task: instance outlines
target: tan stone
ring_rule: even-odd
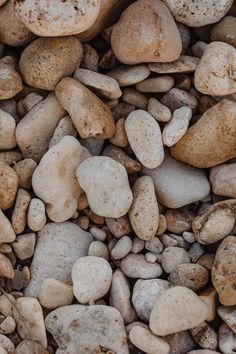
[[[43,202],[40,199],[36,198],[32,198],[29,205],[27,216],[27,223],[30,229],[34,231],[40,231],[46,223],[47,219],[46,217],[45,206]]]
[[[4,162],[0,162],[0,207],[3,211],[4,210],[11,208],[14,202],[17,191],[18,185],[18,177],[15,171],[9,166],[5,163]]]
[[[16,163],[13,167],[19,178],[19,187],[29,190],[31,187],[31,182],[32,176],[34,171],[37,166],[37,163],[32,159],[25,159]]]
[[[108,76],[112,77],[118,81],[120,87],[128,86],[133,85],[144,80],[145,79],[150,75],[150,72],[146,65],[142,64],[134,66],[121,66],[107,73]]]
[[[208,273],[207,269],[202,266],[198,264],[180,264],[176,266],[176,267],[170,274],[168,280],[175,285],[188,287],[189,288],[195,291],[196,291],[206,286],[206,285],[208,281]]]
[[[126,119],[122,118],[118,120],[116,124],[116,131],[115,135],[111,138],[110,137],[110,142],[115,145],[121,147],[125,147],[128,145],[128,141],[127,136],[125,130],[125,120]]]
[[[28,234],[24,234],[20,235],[17,237],[15,242],[13,242],[12,246],[17,257],[21,260],[29,259],[29,258],[33,256],[36,242],[36,235],[33,233],[26,233]]]
[[[121,163],[125,168],[128,174],[134,174],[140,171],[141,169],[141,164],[137,161],[135,160],[125,153],[125,151],[113,145],[107,145],[103,151],[103,156],[107,156]]]
[[[1,109],[0,110],[0,149],[9,149],[13,148],[17,145],[16,140],[15,133],[16,123],[14,118],[8,113]]]
[[[232,163],[230,164],[223,164],[215,167],[211,169],[210,174],[210,180],[214,194],[225,196],[236,198],[236,163]]]
[[[46,278],[43,282],[40,289],[39,296],[39,300],[42,306],[46,308],[47,309],[53,309],[71,304],[74,298],[73,289],[71,285],[65,284],[55,279]]]
[[[23,189],[19,188],[17,193],[16,200],[14,208],[12,215],[12,226],[14,230],[17,235],[22,233],[24,230],[26,226],[26,219],[27,211],[31,198],[30,194],[26,191]]]
[[[202,290],[198,293],[199,297],[205,302],[208,307],[209,311],[209,314],[206,320],[209,322],[213,321],[215,319],[216,315],[216,293],[215,289],[211,287],[212,288],[207,288]]]
[[[196,68],[199,61],[199,59],[195,57],[191,57],[186,55],[181,55],[178,59],[170,63],[150,63],[148,66],[149,70],[160,74],[177,73],[183,73],[194,72]]]
[[[0,64],[0,100],[2,100],[9,99],[13,97],[23,89],[23,84],[20,76],[17,71],[13,68],[11,66],[2,64],[1,66]]]
[[[227,43],[232,46],[236,48],[236,37],[235,33],[236,29],[236,18],[232,16],[225,16],[222,20],[215,25],[214,26],[211,31],[211,40],[214,41],[219,41]]]
[[[2,212],[0,208],[0,244],[11,242],[12,242],[15,240],[16,236],[13,228],[10,222],[3,212]]]

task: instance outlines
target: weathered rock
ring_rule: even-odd
[[[218,337],[217,333],[213,330],[207,322],[204,322],[199,325],[191,329],[191,332],[193,337],[196,342],[200,347],[205,349],[216,350],[218,346]]]
[[[38,295],[39,299],[41,305],[47,309],[53,309],[71,304],[74,298],[73,289],[71,285],[65,284],[55,279],[50,278],[46,278],[43,282],[40,289],[39,296]]]
[[[16,124],[15,119],[8,113],[1,109],[0,110],[0,149],[10,149],[15,147],[17,143],[16,142],[15,132]]]
[[[15,354],[15,347],[13,343],[7,336],[0,334],[0,343],[1,347],[3,347],[7,352],[7,354]]]
[[[227,307],[225,307],[221,306],[217,308],[217,312],[219,315],[223,320],[232,330],[236,335],[236,307],[231,307],[233,306]]]
[[[190,209],[186,207],[184,208],[174,209],[170,209],[165,213],[165,217],[167,225],[167,229],[171,232],[177,234],[179,234],[183,233],[183,238],[186,232],[186,237],[190,240],[191,238],[191,242],[187,240],[187,241],[191,243],[195,241],[195,237],[192,237],[191,233],[187,233],[187,231],[191,229],[192,223],[193,220],[195,215]]]
[[[174,79],[170,76],[162,76],[158,77],[148,78],[136,84],[135,87],[139,92],[149,93],[153,93],[166,92],[170,90],[174,85]]]
[[[47,219],[46,217],[45,206],[43,202],[40,199],[36,198],[32,198],[29,205],[27,216],[27,223],[30,229],[34,231],[39,231],[43,228],[46,223]]]
[[[114,247],[112,248],[111,255],[113,259],[118,260],[124,258],[130,251],[132,247],[132,242],[131,238],[127,236],[123,236],[122,238],[118,240]]]
[[[174,271],[178,265],[186,263],[190,263],[190,258],[187,251],[184,249],[180,247],[166,247],[162,255],[162,266],[166,273],[170,273]]]
[[[210,288],[206,288],[202,290],[198,293],[199,297],[205,302],[208,307],[209,311],[209,315],[208,316],[207,321],[210,322],[214,320],[216,316],[216,292],[214,288],[212,287]]]
[[[114,218],[116,219],[110,218],[105,218],[106,224],[109,230],[115,237],[119,238],[125,235],[127,235],[131,233],[132,229],[127,216],[126,215],[119,218]]]
[[[108,73],[107,75],[117,80],[119,84],[120,87],[129,86],[133,85],[144,80],[145,79],[150,75],[150,72],[146,65],[142,64],[134,66],[121,66],[109,72]]]
[[[168,107],[171,111],[172,112],[181,107],[186,106],[193,110],[195,110],[198,104],[198,102],[195,96],[191,93],[179,88],[172,88],[170,91],[165,94],[161,100],[161,103]]]
[[[185,55],[181,55],[178,59],[170,63],[150,63],[148,66],[149,70],[160,74],[177,73],[181,73],[194,72],[196,68],[199,61],[199,59],[198,58]]]
[[[235,34],[236,28],[236,18],[232,16],[225,16],[221,21],[214,25],[214,26],[211,31],[211,40],[214,41],[219,41],[227,43],[232,46],[236,48],[236,38]]]
[[[188,330],[184,331],[173,334],[168,335],[163,337],[164,340],[168,343],[170,347],[170,351],[169,354],[182,354],[187,352],[190,350],[194,349],[196,346],[196,344],[191,335],[190,331],[186,331]]]
[[[236,198],[236,163],[233,163],[229,164],[223,164],[212,168],[210,172],[210,180],[214,194],[225,196]]]
[[[198,264],[180,264],[176,266],[176,267],[170,274],[168,280],[175,285],[184,286],[189,288],[195,291],[200,289],[202,288],[207,284],[208,280],[208,271],[202,266]]]
[[[166,122],[170,121],[171,117],[171,112],[169,108],[160,102],[155,98],[151,97],[148,101],[147,111],[158,121],[162,122]]]
[[[21,341],[16,348],[15,354],[33,354],[31,353],[38,354],[49,354],[49,353],[45,348],[35,341],[26,339],[22,341]]]
[[[134,278],[148,279],[153,278],[159,277],[162,273],[162,270],[161,266],[157,263],[151,263],[147,262],[145,256],[140,254],[129,254],[121,260],[120,267],[122,271],[127,277]]]
[[[18,177],[15,171],[9,166],[5,163],[4,162],[0,162],[0,207],[3,211],[4,210],[11,208],[14,202],[17,191],[18,185]]]
[[[17,193],[16,200],[14,208],[12,215],[12,226],[16,234],[21,234],[24,230],[26,226],[26,217],[27,211],[31,198],[30,194],[26,191],[23,189],[19,188]]]
[[[0,327],[0,333],[3,334],[8,334],[8,335],[14,332],[15,328],[16,328],[16,324],[14,318],[12,316],[8,316],[1,322]]]
[[[2,64],[1,66],[0,64],[0,100],[2,100],[9,99],[13,97],[23,89],[23,84],[20,76],[17,71],[13,68],[11,66]]]
[[[12,226],[8,219],[0,209],[0,244],[5,243],[9,243],[14,241],[16,237],[14,230],[12,227]]]
[[[235,350],[236,340],[236,334],[234,334],[232,330],[225,324],[222,324],[219,329],[219,347],[223,354],[233,354]]]
[[[19,187],[28,190],[31,188],[31,184],[32,176],[34,171],[37,166],[37,164],[34,160],[30,159],[23,159],[15,164],[13,167],[19,178]]]
[[[57,126],[54,131],[49,143],[49,148],[58,143],[63,137],[68,135],[76,137],[77,135],[77,131],[72,122],[71,118],[67,115],[60,120]]]
[[[134,174],[140,171],[141,169],[141,164],[137,161],[132,158],[128,155],[120,148],[113,145],[109,145],[104,148],[102,156],[107,156],[121,163],[125,168],[128,174]]]
[[[88,256],[92,256],[101,257],[105,259],[105,260],[109,260],[109,252],[107,247],[106,244],[100,241],[94,241],[90,244],[88,252]],[[131,240],[131,244],[132,246],[132,242]],[[90,231],[91,229],[88,231]],[[98,230],[100,230],[99,228]]]
[[[12,246],[15,252],[15,253],[20,260],[24,260],[29,258],[33,256],[36,242],[36,235],[33,233],[26,233],[28,234],[24,234],[20,235],[17,237],[15,242],[13,242]]]

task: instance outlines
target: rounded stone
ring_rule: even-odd
[[[162,255],[162,266],[166,273],[170,273],[174,271],[178,265],[186,263],[190,263],[190,257],[187,251],[184,249],[180,247],[167,247],[164,251]]]
[[[71,304],[74,298],[73,289],[71,285],[65,284],[55,279],[50,278],[46,278],[43,282],[40,289],[39,298],[41,305],[47,309],[53,309]]]
[[[0,68],[0,100],[10,99],[16,95],[23,89],[23,85],[21,77],[15,69],[8,65],[1,65]]]
[[[180,286],[184,286],[196,291],[202,288],[207,284],[208,280],[208,273],[207,269],[202,266],[198,264],[180,264],[176,266],[176,267],[170,274],[168,279],[172,284]]]
[[[12,207],[15,199],[18,187],[18,177],[15,171],[9,166],[5,163],[4,162],[0,162],[0,207],[3,211]]]
[[[229,164],[223,164],[212,168],[210,172],[210,180],[212,187],[214,193],[218,195],[230,197],[232,198],[236,198],[236,163],[233,163]]]
[[[134,278],[138,278],[147,279],[159,277],[162,273],[162,269],[159,263],[148,263],[144,255],[140,254],[133,254],[131,253],[125,257],[121,260],[120,267],[122,271],[127,277]]]

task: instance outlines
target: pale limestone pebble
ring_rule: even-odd
[[[39,199],[37,198],[32,198],[29,205],[27,215],[27,224],[29,228],[33,231],[39,231],[43,228],[47,221],[45,207],[44,203]]]
[[[147,252],[146,254],[145,252],[145,257],[147,262],[151,263],[155,263],[157,260],[157,255],[155,255],[155,254],[151,252]]]
[[[142,64],[134,66],[122,66],[118,67],[111,71],[106,74],[118,81],[120,87],[129,86],[136,84],[144,80],[150,75],[150,71],[146,65]]]
[[[203,266],[209,270],[212,270],[214,263],[215,256],[216,255],[207,253],[202,255],[201,255],[199,259],[198,258],[197,263]]]
[[[119,98],[122,94],[118,82],[114,79],[110,77],[100,73],[97,73],[93,71],[85,69],[81,69],[79,68],[74,72],[73,77],[73,78],[77,80],[86,86],[87,86],[96,93],[106,98],[111,100]]]
[[[160,236],[161,235],[165,232],[167,228],[167,224],[165,216],[163,214],[159,214],[159,223],[158,228],[156,234],[156,235]]]
[[[157,300],[152,310],[149,324],[151,329],[154,334],[163,336],[166,335],[183,331],[194,327],[200,324],[205,321],[208,315],[208,308],[206,304],[191,290],[185,287],[176,286],[166,290]]]
[[[5,44],[11,46],[22,46],[26,45],[34,38],[33,34],[21,20],[16,14],[13,7],[13,1],[8,1],[5,5],[0,8],[0,41]]]
[[[16,255],[20,260],[24,260],[29,258],[33,256],[36,242],[36,235],[33,233],[29,233],[25,234],[22,234],[17,237],[15,242],[13,242],[12,246]]]
[[[10,166],[11,166],[18,162],[23,158],[21,153],[17,151],[2,151],[4,152],[0,152],[0,163],[4,163]]]
[[[202,301],[206,302],[205,303],[208,307],[209,313],[207,318],[206,321],[210,322],[214,320],[216,316],[216,296],[217,294],[214,288],[213,287],[209,287],[209,288],[202,289],[198,294]]]
[[[53,134],[49,142],[49,148],[58,143],[63,137],[68,135],[71,136],[76,137],[77,135],[77,131],[69,115],[68,115],[64,117],[59,121],[59,122],[53,133]]]
[[[211,40],[214,41],[219,41],[227,43],[232,46],[236,48],[236,38],[235,34],[236,28],[236,18],[232,16],[225,16],[221,21],[214,25],[214,26],[211,31]]]
[[[37,162],[39,162],[42,157],[48,149],[49,142],[53,133],[53,132],[61,118],[64,116],[65,112],[61,105],[57,99],[54,93],[50,93],[46,98],[37,104],[26,114],[22,120],[18,123],[16,131],[16,136],[17,142],[20,148],[24,158],[31,158]]]
[[[169,8],[176,21],[177,21],[191,27],[198,27],[206,25],[217,22],[227,13],[231,6],[233,2],[232,0],[224,0],[219,3],[214,0],[207,0],[202,4],[201,0],[193,1],[185,0],[180,3],[178,0],[164,0],[164,2]]]
[[[96,72],[98,71],[98,67],[99,57],[96,51],[90,44],[86,43],[84,43],[83,46],[83,55],[80,67],[86,69]]]
[[[219,347],[223,354],[232,354],[235,352],[236,340],[236,335],[226,324],[222,324],[219,329]]]
[[[8,113],[1,109],[0,110],[0,149],[9,149],[13,148],[17,145],[16,140],[15,134],[16,124],[15,119]]]
[[[69,114],[81,138],[95,137],[101,139],[107,139],[112,137],[115,133],[115,126],[113,117],[111,111],[108,106],[104,103],[91,91],[85,86],[76,80],[68,77],[62,79],[56,87],[55,92],[58,99],[64,108]]]
[[[127,8],[122,14],[120,20],[114,25],[111,37],[111,45],[116,57],[123,63],[128,64],[136,64],[146,62],[170,62],[176,60],[180,55],[182,48],[181,39],[176,25],[167,7],[161,1],[153,1],[149,2],[145,0],[139,0]]]
[[[170,63],[151,63],[147,66],[151,72],[153,72],[161,74],[178,73],[185,73],[194,72],[198,64],[199,60],[197,57],[193,57],[186,55],[181,55],[178,59]]]
[[[228,200],[219,202],[214,204],[208,208],[206,212],[201,215],[196,217],[193,221],[192,225],[193,231],[198,241],[202,244],[211,244],[220,240],[226,236],[229,235],[233,228],[235,223],[235,212],[236,200]]]
[[[6,353],[9,354],[15,354],[15,347],[12,341],[5,335],[0,334],[0,346],[5,349]],[[5,354],[4,352],[1,354]]]
[[[129,338],[132,344],[133,344],[139,349],[149,354],[168,354],[170,349],[169,344],[163,339],[159,337],[154,335],[150,330],[138,325],[132,328],[129,334]]]
[[[124,102],[134,106],[140,109],[146,109],[148,102],[148,98],[143,94],[139,92],[133,88],[125,88],[123,92],[122,99]]]
[[[34,171],[37,166],[37,163],[32,159],[24,159],[14,164],[13,168],[17,174],[19,179],[19,187],[29,190],[31,188],[31,184],[32,176]]]
[[[167,227],[168,231],[169,231],[176,234],[180,234],[185,232],[191,229],[193,219],[194,219],[195,215],[189,208],[185,207],[186,208],[172,209],[166,210],[165,217],[167,223]],[[195,240],[191,241],[194,242],[194,241]]]
[[[158,237],[154,237],[152,240],[148,241],[145,242],[145,249],[156,254],[158,254],[162,253],[164,248],[162,243],[161,242]]]
[[[0,208],[3,210],[9,209],[13,206],[17,191],[18,187],[18,177],[15,171],[9,166],[5,163],[4,162],[0,162],[0,187],[1,185],[0,192]]]
[[[94,226],[89,229],[90,234],[95,238],[95,240],[102,242],[104,242],[106,238],[106,232],[103,230],[97,227]]]
[[[159,76],[161,77],[156,77],[148,78],[136,84],[135,87],[139,92],[156,93],[160,93],[169,91],[174,85],[174,79],[170,76]]]
[[[112,259],[119,260],[125,257],[130,251],[132,247],[132,241],[130,237],[128,236],[124,236],[118,240],[116,244],[113,248],[111,252]]]
[[[195,327],[191,329],[191,333],[194,339],[199,346],[204,349],[215,350],[217,349],[218,345],[218,336],[216,332],[208,323],[204,321],[204,322]]]
[[[219,306],[217,309],[217,312],[218,314],[223,320],[232,330],[236,335],[236,309],[235,305],[233,308],[232,306],[228,307],[223,306]]]
[[[121,260],[120,267],[122,271],[127,277],[132,278],[136,278],[147,279],[159,277],[162,273],[162,269],[159,263],[151,263],[147,262],[145,256],[141,254],[131,254],[133,253],[129,254]]]
[[[23,89],[23,85],[21,77],[15,69],[8,65],[3,64],[1,65],[0,66],[0,100],[5,100],[11,98],[15,96]]]
[[[145,176],[138,178],[133,187],[133,196],[134,198],[133,203],[128,213],[131,225],[134,231],[138,237],[144,240],[149,240],[153,239],[155,235],[158,228],[159,220],[159,212],[157,198],[156,200],[154,185],[150,176]]]
[[[208,44],[209,43],[207,43],[203,41],[197,41],[192,47],[192,54],[196,57],[201,58]]]
[[[16,323],[13,317],[9,316],[8,316],[1,322],[0,327],[0,333],[3,334],[10,334],[14,331],[16,327]]]
[[[101,257],[105,259],[105,260],[109,260],[109,253],[106,244],[100,241],[94,241],[90,244],[88,252],[88,256],[92,256]]]
[[[236,122],[235,118],[236,110],[236,103],[226,99],[224,99],[206,111],[194,125],[190,127],[186,133],[182,138],[171,150],[171,154],[177,159],[185,162],[196,167],[203,168],[212,167],[235,157],[236,153],[235,135],[236,133]]]
[[[138,254],[136,253],[140,253],[143,249],[145,245],[145,242],[137,237],[135,236],[132,240],[132,244],[131,253]]]
[[[152,115],[156,120],[162,122],[166,122],[170,121],[171,117],[171,113],[168,107],[163,104],[160,102],[155,98],[151,97],[150,99],[149,97],[147,109],[148,113]]]
[[[231,306],[236,305],[236,291],[235,287],[236,265],[236,236],[227,236],[222,242],[218,248],[216,253],[214,265],[212,271],[212,282],[219,296],[220,303],[226,306]]]
[[[17,346],[16,349],[15,354],[33,354],[31,353],[38,354],[49,354],[49,353],[45,348],[35,341],[27,339],[24,339],[26,340],[22,340]]]
[[[193,110],[193,111],[197,108],[198,102],[194,95],[184,90],[177,88],[172,88],[170,91],[165,94],[161,100],[161,103],[168,107],[171,111],[172,112],[173,112],[177,109],[182,107],[183,106],[187,106]]]
[[[0,208],[0,244],[5,243],[10,243],[14,241],[16,237],[15,232],[11,224],[8,219],[2,211]]]
[[[128,141],[127,136],[125,130],[125,120],[123,117],[116,122],[116,130],[115,134],[111,139],[110,137],[110,142],[115,145],[121,147],[125,147],[128,145]]]
[[[178,264],[172,271],[169,276],[168,279],[172,284],[180,286],[184,286],[190,288],[190,289],[195,291],[199,290],[204,287],[205,287],[208,282],[208,273],[207,269],[202,266],[198,264]]]
[[[168,335],[163,337],[164,340],[168,343],[170,347],[170,351],[169,354],[181,354],[185,353],[190,350],[194,349],[196,346],[196,344],[191,335],[190,331],[186,330],[187,331],[182,331],[177,333]]]
[[[47,339],[45,326],[42,309],[38,300],[32,297],[21,297],[16,300],[15,307],[13,307],[13,315],[17,325],[17,330],[22,339],[29,338],[38,341],[45,349],[47,346]]]
[[[124,167],[116,161],[108,157],[102,156],[97,156],[95,157],[89,157],[78,166],[76,174],[81,187],[86,193],[90,207],[96,214],[107,217],[116,218],[123,216],[128,212],[133,200],[133,196],[129,186],[129,183],[127,173]]]
[[[236,198],[236,163],[233,163],[229,164],[223,164],[212,168],[210,172],[210,182],[212,186],[213,192],[218,195],[226,196],[234,198]]]
[[[78,198],[83,193],[76,178],[76,169],[79,164],[90,155],[89,151],[81,145],[77,139],[71,136],[64,136],[59,142],[59,143],[51,147],[43,157],[33,174],[32,183],[33,189],[35,193],[46,205],[46,212],[50,219],[56,222],[63,222],[73,216],[77,208]]]
[[[71,304],[74,298],[73,289],[71,285],[65,284],[55,279],[51,278],[46,278],[42,283],[38,297],[41,305],[42,306],[47,309],[53,309]]]
[[[37,104],[43,100],[44,98],[43,96],[36,92],[32,92],[27,95],[27,96],[23,98],[23,106],[25,111],[23,115],[27,113],[29,111]],[[19,101],[18,102],[19,104]]]
[[[12,219],[12,226],[14,230],[17,235],[22,233],[26,227],[26,223],[27,211],[31,198],[30,194],[28,192],[21,188],[19,188],[17,193],[16,200],[14,208],[11,219]]]
[[[169,235],[164,233],[165,234],[160,235],[159,238],[160,239],[162,243],[165,248],[168,247],[178,247],[178,241],[174,239],[174,238]]]
[[[107,145],[103,151],[103,156],[106,156],[111,158],[122,164],[125,168],[128,174],[134,174],[140,171],[141,169],[141,164],[137,161],[132,158],[123,151],[123,149],[113,145]]]
[[[205,94],[216,96],[224,96],[230,94],[235,93],[236,89],[236,86],[234,74],[236,66],[236,52],[235,48],[226,43],[222,42],[211,42],[207,47],[204,52],[196,69],[194,77],[194,84],[198,91]]]
[[[113,307],[101,305],[93,305],[89,306],[79,305],[68,306],[62,307],[51,312],[45,319],[47,330],[51,333],[59,347],[59,352],[65,354],[65,353],[76,354],[93,354],[102,347],[109,349],[117,354],[128,354],[129,352],[126,338],[126,334],[123,320],[119,311]]]
[[[166,247],[162,255],[162,266],[164,270],[166,273],[170,273],[174,271],[178,265],[186,263],[190,263],[190,258],[187,251],[185,249],[178,247]]]
[[[7,296],[5,295],[1,295],[0,298],[0,313],[6,317],[8,316],[12,316],[13,314],[13,304],[15,303],[15,299],[11,294],[7,294]]]
[[[49,223],[44,226],[42,230],[38,232],[37,242],[32,262],[30,267],[31,279],[29,284],[25,290],[25,296],[32,296],[37,297],[39,294],[41,285],[45,279],[52,278],[69,285],[72,285],[71,274],[72,268],[76,260],[80,257],[87,256],[90,243],[92,242],[92,237],[89,233],[84,231],[78,226],[69,222],[63,223]]]
[[[165,280],[161,279],[152,279],[142,280],[140,279],[136,281],[133,289],[132,300],[135,310],[138,316],[143,320],[148,321],[150,317],[151,312],[154,305],[159,296],[171,287],[171,283]]]
[[[23,3],[19,2],[14,2],[14,9],[17,16],[27,27],[30,30],[37,35],[42,37],[63,36],[80,33],[88,29],[95,21],[98,15],[100,8],[100,1],[96,0],[92,2],[85,0],[79,0],[59,3],[56,8],[44,0],[40,4],[36,4],[29,1]],[[70,20],[68,23],[68,17]]]
[[[131,303],[130,299],[131,295],[129,283],[127,279],[122,272],[118,269],[113,274],[110,292],[109,304],[113,307],[115,307],[121,314],[123,318],[125,323],[132,323],[136,318],[136,314]]]
[[[192,116],[192,110],[187,106],[183,106],[183,107],[176,109],[173,113],[172,119],[165,126],[162,132],[162,134],[163,144],[169,147],[170,147],[177,143],[187,131],[189,124],[189,122]]]
[[[187,251],[189,250],[190,246],[183,238],[182,236],[172,233],[170,233],[169,236],[170,236],[178,242],[178,246],[181,248],[185,249]]]
[[[0,348],[0,354],[8,354],[8,353],[1,345]]]
[[[182,235],[186,242],[187,241],[189,243],[194,243],[196,240],[195,234],[192,232],[188,231],[184,231]]]
[[[158,123],[150,114],[143,110],[137,110],[130,113],[125,122],[125,129],[129,143],[136,156],[143,166],[151,169],[155,168],[160,165],[163,160],[164,156],[163,144],[162,142],[161,131]]]
[[[80,303],[85,304],[96,300],[101,298],[106,295],[109,290],[111,284],[112,278],[112,270],[110,265],[104,258],[92,256],[80,257],[73,265],[72,273],[73,291],[76,298]]]
[[[142,174],[150,176],[153,180],[158,201],[162,204],[170,208],[179,208],[200,200],[207,196],[210,190],[210,185],[203,171],[201,170],[195,169],[172,158],[166,151],[165,153],[165,157],[161,165],[154,169],[143,168]]]

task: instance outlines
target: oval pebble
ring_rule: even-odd
[[[131,238],[127,236],[123,236],[122,238],[118,240],[116,244],[113,248],[111,252],[111,256],[116,260],[118,260],[124,258],[130,251],[132,247],[132,242]]]
[[[162,273],[162,269],[159,263],[151,263],[147,262],[145,256],[140,254],[129,254],[121,260],[120,266],[122,271],[127,277],[134,278],[138,278],[147,279],[159,277]]]

